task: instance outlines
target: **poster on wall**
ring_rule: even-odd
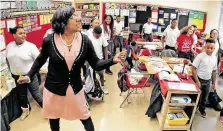
[[[5,39],[3,34],[0,34],[0,51],[6,48]]]
[[[6,51],[4,50],[5,51],[1,51],[0,54],[1,59],[0,62],[0,71],[1,71],[8,68],[6,61]]]
[[[0,21],[0,29],[2,29],[6,27],[5,22],[6,21]]]
[[[193,24],[197,26],[199,30],[200,29],[203,29],[204,23],[204,13],[202,12],[196,11],[192,11],[191,13],[190,11],[189,18],[189,24],[192,25]]]
[[[153,8],[152,11],[152,16],[151,14],[152,21],[153,23],[157,23],[158,17],[158,8]]]
[[[137,6],[137,11],[147,11],[147,6],[139,5],[141,6]]]
[[[164,13],[164,18],[169,18],[169,13]]]
[[[16,25],[16,20],[14,19],[9,20],[7,21],[7,25],[8,33],[10,28],[14,28]]]
[[[176,13],[171,13],[170,18],[171,19],[176,19],[176,15],[177,17]]]

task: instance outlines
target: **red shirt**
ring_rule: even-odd
[[[177,39],[178,45],[178,51],[185,52],[186,53],[192,50],[191,49],[191,48],[193,44],[193,40],[192,37],[185,34],[181,34]]]

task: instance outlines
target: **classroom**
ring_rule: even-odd
[[[223,131],[223,125],[223,4],[223,0],[89,0],[0,0],[0,41],[1,65],[0,69],[1,127],[1,131],[168,131]]]

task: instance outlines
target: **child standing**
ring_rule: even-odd
[[[107,58],[108,60],[108,47],[107,49],[108,44],[107,40],[103,37],[101,36],[102,34],[102,28],[100,26],[96,26],[93,30],[93,35],[89,37],[92,42],[92,43],[94,47],[94,49],[98,58],[102,60],[103,58],[104,60],[104,55],[106,60]],[[108,94],[109,93],[107,89],[104,86],[104,72],[103,70],[101,71],[96,72],[99,74],[100,78],[101,85],[103,90],[105,94]],[[103,54],[104,51],[105,55]]]
[[[180,58],[185,58],[191,60],[189,61],[193,61],[193,53],[191,52],[196,52],[192,50],[193,42],[192,36],[194,33],[194,27],[192,26],[187,27],[189,28],[185,28],[181,35],[177,38],[178,56]]]
[[[102,25],[101,24],[102,32],[102,37],[103,37],[107,40],[108,44],[108,51],[110,52],[110,56],[109,57],[113,56],[115,54],[113,53],[114,47],[112,42],[112,38],[114,31],[114,21],[112,16],[110,15],[105,15],[104,17],[104,21]],[[106,69],[105,73],[109,74],[110,75],[114,74],[113,73],[110,69],[110,67]]]
[[[197,85],[201,90],[202,91],[200,101],[199,107],[199,111],[202,117],[206,118],[205,105],[207,102],[208,96],[211,89],[210,85],[212,80],[212,89],[216,90],[215,89],[216,77],[217,64],[217,60],[216,56],[212,55],[214,50],[215,41],[212,39],[207,39],[206,42],[205,48],[205,52],[200,53],[194,60],[193,63],[192,70],[193,78],[194,78]]]

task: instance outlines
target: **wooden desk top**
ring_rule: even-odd
[[[187,70],[189,75],[192,76],[192,66],[187,66],[186,69]],[[173,69],[175,65],[176,64],[168,64],[172,70],[173,70]]]
[[[155,74],[159,72],[155,70],[153,69],[157,67],[151,64],[150,65],[150,61],[145,61],[144,63],[147,69],[148,74],[154,75]],[[164,68],[168,68],[169,67],[170,68],[170,72],[173,73],[174,73],[167,63],[165,62],[160,62],[162,63]]]
[[[163,61],[164,60],[169,64],[184,64],[183,61],[187,59],[183,58],[179,58],[169,57],[162,57]]]

